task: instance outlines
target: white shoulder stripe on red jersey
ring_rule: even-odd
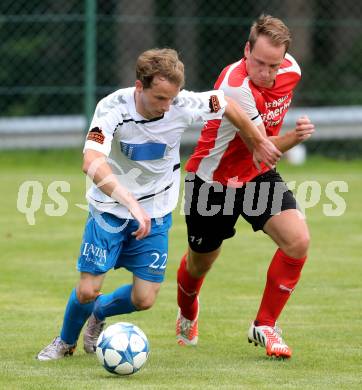
[[[278,74],[281,74],[291,72],[298,73],[296,74],[301,75],[301,69],[300,67],[294,58],[288,53],[286,53],[285,58],[287,61],[291,63],[291,65],[286,67],[283,67],[278,70]]]

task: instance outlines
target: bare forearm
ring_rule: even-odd
[[[269,137],[278,149],[284,152],[292,148],[298,144],[305,141],[311,137],[315,130],[314,125],[307,116],[301,116],[296,122],[296,126],[294,130],[288,132],[280,136],[273,137]]]
[[[280,151],[284,153],[295,146],[301,141],[297,139],[297,138],[294,131],[290,131],[282,135],[269,137],[269,138]]]
[[[129,209],[135,200],[131,193],[123,186],[119,182],[106,160],[105,156],[97,152],[90,151],[86,151],[85,159],[83,167],[83,170],[98,187],[102,192],[111,197],[119,203],[123,204]]]
[[[237,128],[239,129],[239,134],[248,147],[251,151],[259,144],[263,141],[265,134],[262,134],[260,130],[256,127],[244,111],[230,98],[226,97],[228,104],[225,111],[225,115],[230,122]]]
[[[138,222],[139,226],[132,234],[137,240],[142,239],[149,234],[151,227],[151,220],[149,216],[139,203],[128,190],[126,187],[122,186],[113,172],[111,167],[107,162],[105,155],[95,150],[87,149],[84,154],[83,170],[102,191],[104,193],[112,198],[119,203],[127,207],[131,214]]]

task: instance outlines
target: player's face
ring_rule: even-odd
[[[252,50],[250,50],[250,45],[248,41],[245,47],[244,53],[246,60],[246,67],[249,77],[256,86],[267,88],[273,87],[276,76],[285,55],[285,49],[284,45],[280,46],[273,46],[270,41],[266,36],[259,36],[256,41]]]
[[[156,76],[153,81],[150,88],[143,88],[142,84],[138,79],[136,82],[136,107],[139,114],[148,119],[160,117],[169,110],[171,104],[180,91],[180,86],[170,82],[162,77]]]

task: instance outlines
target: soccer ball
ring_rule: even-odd
[[[149,354],[149,343],[145,334],[140,328],[130,323],[124,322],[119,322],[108,327],[101,333],[97,341],[96,348],[96,356],[105,369],[113,374],[124,375],[132,374],[138,371],[146,362]]]

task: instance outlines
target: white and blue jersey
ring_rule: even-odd
[[[207,120],[214,119],[221,119],[226,107],[223,91],[214,91],[199,93],[181,91],[168,110],[162,117],[149,120],[137,113],[134,94],[135,88],[119,89],[98,102],[84,148],[98,151],[106,155],[114,173],[120,182],[141,204],[151,218],[151,233],[142,240],[136,240],[132,234],[138,228],[138,223],[129,212],[127,208],[105,194],[93,183],[87,193],[87,198],[90,205],[90,214],[84,232],[78,263],[78,270],[96,275],[105,273],[112,268],[124,267],[141,279],[159,283],[163,281],[168,257],[168,232],[172,224],[171,213],[177,204],[180,182],[180,161],[179,150],[182,133],[188,128]]]
[[[84,148],[98,151],[109,157],[108,162],[122,185],[128,189],[141,204],[151,218],[159,218],[168,214],[176,207],[178,199],[180,182],[180,161],[179,150],[182,133],[187,129],[198,123],[212,119],[221,119],[227,105],[222,90],[198,93],[182,90],[175,99],[169,110],[162,117],[149,120],[144,118],[136,111],[135,98],[135,87],[120,89],[101,100],[97,105]],[[116,202],[104,193],[93,183],[87,193],[87,201],[100,212],[106,212],[121,218],[133,218],[126,207]],[[216,113],[212,108],[212,100],[217,98],[220,108]]]

